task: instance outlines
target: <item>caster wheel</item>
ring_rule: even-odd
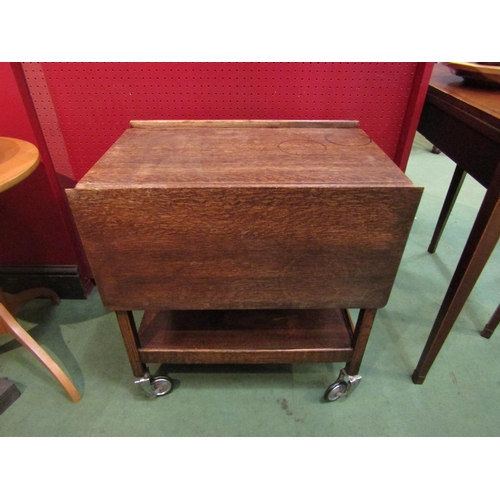
[[[347,392],[348,386],[347,382],[343,380],[339,380],[341,381],[337,381],[328,387],[324,395],[324,399],[329,402],[332,402],[344,397],[345,393]]]
[[[156,376],[151,381],[151,388],[153,393],[153,397],[158,397],[166,395],[172,391],[173,387],[173,382],[171,378],[167,376]]]

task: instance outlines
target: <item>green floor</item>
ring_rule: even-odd
[[[31,334],[65,369],[83,396],[81,403],[74,404],[42,365],[26,350],[4,335],[0,341],[0,377],[10,378],[22,392],[21,397],[0,416],[0,436],[422,436],[500,436],[500,362],[500,330],[488,341],[478,334],[500,301],[500,252],[495,251],[423,385],[414,385],[410,377],[416,365],[484,194],[484,189],[469,177],[465,182],[436,254],[430,255],[426,250],[455,165],[443,155],[431,154],[428,142],[417,135],[406,174],[425,190],[388,306],[378,312],[361,368],[362,382],[349,399],[325,404],[321,398],[326,387],[334,381],[343,364],[298,365],[281,367],[188,367],[171,373],[178,387],[165,398],[147,399],[136,388],[114,314],[104,310],[96,289],[86,301],[64,300],[58,308],[43,300],[32,301],[19,315],[20,322]]]

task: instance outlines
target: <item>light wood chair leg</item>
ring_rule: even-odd
[[[49,299],[53,305],[60,305],[60,298],[54,291],[47,288],[32,288],[13,294],[0,291],[0,302],[4,304],[11,314],[14,316],[30,301],[37,298],[45,298]]]
[[[71,400],[75,403],[80,401],[81,397],[77,390],[69,378],[46,352],[22,327],[2,303],[0,303],[0,333],[7,332],[12,334],[18,341],[32,352],[45,366],[52,374],[67,392]]]

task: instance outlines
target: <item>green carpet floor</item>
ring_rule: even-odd
[[[312,436],[324,437],[357,436],[494,436],[500,435],[500,363],[500,330],[488,341],[478,334],[500,301],[500,248],[495,251],[423,385],[414,385],[410,377],[416,365],[484,195],[484,189],[471,178],[467,178],[436,253],[432,256],[426,251],[455,165],[445,156],[430,153],[430,144],[417,134],[406,173],[415,184],[425,189],[388,305],[378,312],[361,368],[362,382],[348,399],[324,404],[322,397],[325,388],[335,380],[343,364],[245,367],[183,367],[171,372],[177,387],[166,398],[148,399],[136,388],[115,316],[104,308],[96,288],[85,301],[63,300],[58,308],[43,300],[32,301],[19,315],[20,322],[30,333],[62,366],[83,396],[81,403],[73,404],[50,374],[28,351],[5,335],[0,340],[0,377],[9,377],[22,392],[21,397],[0,416],[0,436]]]

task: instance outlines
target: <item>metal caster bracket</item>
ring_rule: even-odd
[[[143,377],[137,377],[134,382],[134,384],[140,387],[140,388],[148,397],[153,398],[162,396],[166,395],[172,391],[173,387],[173,382],[171,378],[167,376],[161,376],[151,377],[149,373],[146,372]]]
[[[342,369],[337,380],[325,390],[324,399],[329,402],[335,401],[339,399],[348,397],[355,389],[362,379],[361,375],[354,375],[352,376],[346,373],[345,369]]]

